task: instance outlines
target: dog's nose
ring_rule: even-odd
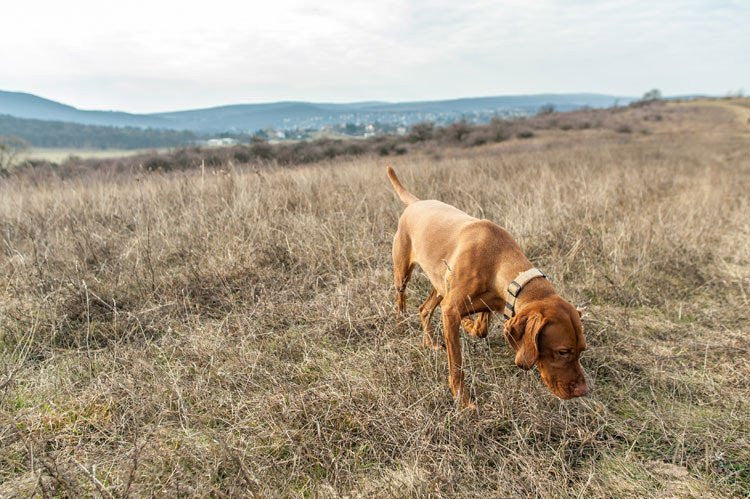
[[[589,389],[585,381],[577,385],[574,389],[572,393],[573,397],[579,397],[587,395],[589,393]]]

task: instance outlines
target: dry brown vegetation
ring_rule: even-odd
[[[644,120],[644,109],[625,110],[617,119],[639,134],[599,128],[541,130],[531,139],[399,156],[394,164],[405,184],[420,197],[440,199],[509,228],[531,259],[551,276],[562,295],[588,310],[584,318],[589,347],[582,360],[594,387],[590,397],[564,403],[550,396],[535,373],[518,371],[495,321],[488,340],[464,339],[468,384],[479,405],[478,412],[457,411],[447,388],[445,353],[422,350],[416,307],[428,290],[426,278],[416,276],[409,288],[410,321],[403,335],[395,330],[389,246],[401,208],[385,177],[383,159],[373,155],[290,169],[200,171],[35,183],[23,178],[5,179],[0,194],[0,495],[198,495],[527,496],[743,496],[750,490],[750,356],[747,295],[750,284],[750,132],[728,102],[661,106],[658,120]]]
[[[560,130],[565,131],[595,129],[615,130],[620,133],[649,133],[648,122],[661,120],[662,102],[653,102],[646,105],[637,102],[630,106],[607,109],[586,109],[563,113],[550,112],[533,116],[508,119],[494,119],[489,124],[475,125],[462,122],[439,128],[430,123],[417,124],[405,135],[380,135],[364,139],[343,139],[325,138],[309,141],[290,141],[279,143],[270,143],[255,137],[250,143],[227,147],[186,147],[163,151],[148,151],[130,155],[118,155],[84,158],[71,156],[60,162],[38,159],[30,159],[5,171],[0,164],[0,175],[7,173],[37,181],[97,176],[101,177],[157,171],[162,172],[189,170],[199,168],[218,169],[231,163],[236,166],[249,165],[253,167],[284,166],[308,164],[338,158],[368,155],[397,156],[411,152],[428,153],[444,147],[472,147],[501,142],[517,138],[530,138],[541,131]]]

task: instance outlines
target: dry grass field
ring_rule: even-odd
[[[409,322],[401,334],[396,329],[389,248],[401,207],[387,180],[383,158],[367,156],[286,169],[227,167],[220,171],[159,173],[38,183],[10,176],[0,184],[0,496],[120,496],[179,495],[342,496],[743,497],[750,491],[750,128],[738,102],[666,104],[646,114],[636,107],[618,115],[628,129],[552,130],[492,145],[418,152],[397,157],[393,163],[405,185],[420,198],[437,198],[505,226],[569,301],[588,308],[583,320],[589,348],[581,359],[592,386],[591,396],[563,403],[549,394],[534,371],[519,371],[501,333],[501,316],[495,318],[487,341],[463,337],[467,383],[478,404],[477,412],[458,411],[449,394],[445,353],[423,350],[416,308],[430,288],[418,271],[409,287]]]

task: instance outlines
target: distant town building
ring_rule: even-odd
[[[367,138],[372,137],[376,135],[375,126],[372,124],[367,124],[364,129],[365,131],[363,135],[363,137]]]

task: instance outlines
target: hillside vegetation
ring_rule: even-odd
[[[748,292],[750,285],[750,128],[739,104],[707,101],[622,110],[615,127],[540,128],[531,136],[478,145],[417,148],[390,158],[406,186],[420,198],[437,198],[508,228],[533,262],[548,273],[562,296],[588,309],[583,319],[589,348],[581,359],[593,388],[590,396],[565,403],[551,396],[534,372],[519,371],[501,333],[501,317],[496,316],[487,341],[463,337],[468,384],[479,411],[458,411],[448,390],[445,353],[423,350],[416,308],[430,288],[418,271],[408,289],[410,319],[403,333],[396,331],[389,246],[402,207],[386,180],[384,159],[375,153],[334,159],[292,168],[244,167],[227,161],[215,169],[45,179],[22,175],[5,178],[0,189],[0,496],[59,495],[469,496],[728,497],[750,493],[750,354]]]
[[[413,152],[437,154],[442,147],[473,147],[516,139],[529,139],[539,132],[605,129],[624,134],[635,133],[649,133],[648,122],[662,119],[660,111],[664,104],[658,102],[648,104],[605,109],[585,109],[569,112],[543,112],[534,116],[492,120],[486,124],[470,124],[464,121],[438,127],[433,123],[420,123],[413,126],[407,134],[382,134],[366,138],[327,138],[271,143],[258,137],[236,136],[250,143],[227,147],[185,147],[161,152],[147,151],[127,157],[119,156],[91,158],[72,157],[60,162],[42,161],[31,159],[17,166],[15,174],[33,177],[54,177],[65,179],[80,176],[90,177],[93,173],[100,177],[139,174],[145,170],[166,172],[201,168],[218,169],[233,166],[249,165],[253,168],[269,166],[287,166],[307,164],[337,158],[367,155],[398,156]]]
[[[24,140],[35,147],[46,148],[135,149],[172,147],[189,145],[198,139],[193,132],[150,128],[122,127],[87,125],[57,121],[49,121],[33,119],[26,119],[0,114],[0,136],[14,136]]]

